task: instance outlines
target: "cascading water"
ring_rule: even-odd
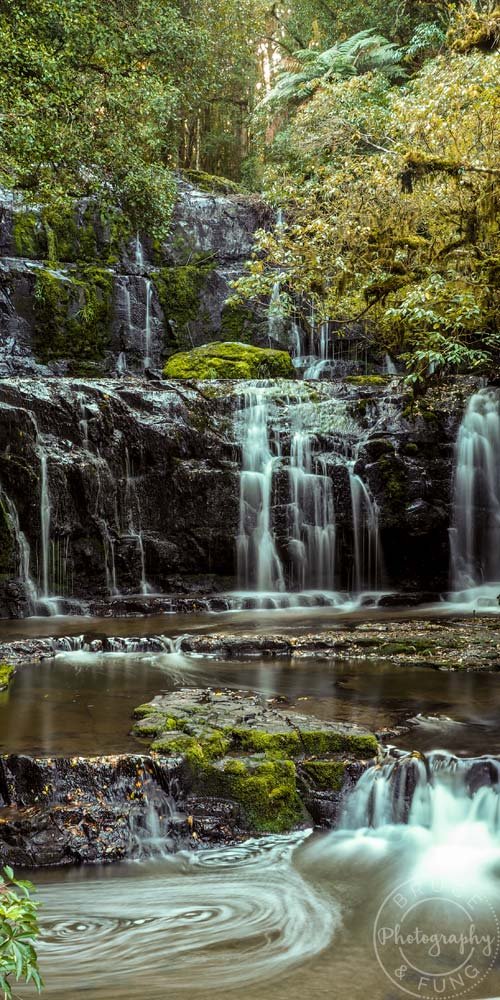
[[[490,833],[500,841],[500,760],[492,757],[462,760],[441,750],[425,756],[418,754],[405,755],[368,769],[362,776],[346,801],[340,825],[343,829],[380,828],[393,824],[406,824],[427,829],[436,840],[444,842],[462,824],[484,824]]]
[[[469,592],[465,597],[473,601],[483,594],[495,598],[500,590],[500,394],[498,390],[486,388],[475,394],[471,399],[459,430],[456,447],[452,528],[450,532],[451,562],[451,585],[454,592]]]
[[[354,547],[354,574],[353,589],[359,593],[372,587],[376,589],[380,588],[382,575],[381,566],[381,554],[378,509],[361,477],[354,472],[355,462],[348,465],[352,508],[352,516]]]
[[[274,467],[280,456],[280,445],[279,434],[272,443],[269,434],[270,401],[264,390],[258,388],[245,392],[241,417],[242,455],[242,469],[240,479],[240,523],[237,544],[238,576],[242,587],[262,591],[282,591],[286,590],[282,564],[277,551],[272,528],[271,510]]]
[[[353,535],[353,570],[350,574],[350,590],[357,594],[380,587],[381,559],[377,509],[361,477],[354,473],[355,461],[348,460],[341,436],[328,440],[327,455],[322,454],[321,438],[313,429],[318,419],[317,406],[309,400],[308,391],[291,383],[277,394],[272,385],[264,383],[244,393],[241,407],[237,412],[237,433],[242,449],[242,467],[240,477],[240,518],[237,542],[238,579],[241,590],[252,595],[253,602],[271,606],[288,605],[294,600],[286,588],[302,595],[303,603],[342,603],[347,597],[335,593],[337,532],[331,467],[345,469],[350,480]],[[336,425],[341,424],[343,411],[340,403]],[[335,407],[326,418],[335,421]]]
[[[288,547],[293,563],[293,580],[300,590],[333,590],[335,578],[335,561],[336,531],[332,484],[323,461],[314,456],[314,436],[297,430],[292,437],[290,461],[291,529]]]
[[[127,520],[127,529],[130,535],[136,541],[139,555],[141,575],[140,584],[140,592],[145,595],[152,593],[152,589],[149,585],[146,578],[146,561],[144,543],[141,522],[141,518],[140,503],[137,491],[134,477],[132,473],[130,459],[128,449],[126,449],[125,456],[125,487],[124,504]]]
[[[31,553],[28,541],[20,526],[18,511],[15,505],[2,487],[0,487],[0,495],[9,520],[17,548],[18,563],[17,570],[20,578],[23,584],[28,605],[28,610],[30,614],[34,613],[38,597],[38,592],[36,584],[31,575]]]
[[[144,344],[144,360],[143,365],[145,370],[149,369],[152,363],[151,356],[151,341],[152,337],[151,332],[151,319],[152,297],[152,283],[149,278],[145,278],[145,321]]]

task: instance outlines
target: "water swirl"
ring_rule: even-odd
[[[51,995],[70,995],[77,982],[90,996],[136,996],[144,995],[144,981],[148,982],[148,998],[176,990],[191,989],[198,980],[205,990],[227,988],[269,979],[318,954],[328,945],[340,921],[339,912],[304,880],[291,861],[293,851],[303,836],[249,842],[239,847],[171,857],[160,868],[122,868],[119,877],[61,883],[41,888],[43,934],[39,954]],[[126,984],[126,994],[119,991]]]

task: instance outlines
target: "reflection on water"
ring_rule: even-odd
[[[404,724],[410,718],[417,720],[409,733],[387,739],[396,745],[426,751],[439,746],[460,754],[500,753],[500,674],[455,673],[420,667],[399,668],[386,661],[284,660],[253,660],[249,662],[225,662],[175,653],[145,654],[96,654],[74,652],[19,669],[9,691],[0,696],[0,751],[41,755],[90,754],[136,751],[143,745],[129,734],[133,709],[159,692],[179,686],[224,686],[254,690],[266,697],[285,696],[294,709],[328,720],[355,722],[377,732]]]
[[[73,616],[35,617],[22,620],[0,619],[0,640],[5,642],[21,639],[85,634],[90,637],[121,635],[179,635],[186,632],[193,633],[231,633],[248,632],[261,635],[275,633],[302,634],[343,627],[362,622],[436,621],[459,617],[465,620],[477,612],[485,617],[496,616],[500,613],[500,606],[495,597],[483,605],[442,601],[436,604],[403,609],[353,606],[351,610],[342,605],[338,607],[304,607],[216,612],[197,612],[188,614],[166,613],[149,615],[131,615],[123,618]]]

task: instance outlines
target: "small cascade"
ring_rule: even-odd
[[[500,760],[492,757],[461,759],[441,751],[436,751],[426,757],[420,754],[406,754],[370,768],[364,773],[345,801],[340,823],[341,829],[381,828],[396,824],[405,824],[429,829],[435,838],[442,841],[462,824],[483,823],[491,834],[500,837]]]
[[[125,352],[121,352],[118,356],[116,366],[116,370],[119,375],[124,375],[127,371],[127,358]]]
[[[17,548],[17,571],[23,584],[30,614],[35,613],[38,596],[38,592],[36,584],[31,575],[31,553],[29,543],[25,535],[20,526],[18,511],[14,503],[6,493],[2,487],[0,487],[0,495],[11,525]]]
[[[135,263],[136,267],[142,271],[144,268],[144,253],[142,245],[140,238],[139,232],[137,232],[135,239]]]
[[[264,390],[252,389],[244,393],[241,417],[242,466],[240,478],[240,521],[237,545],[238,576],[242,586],[247,589],[256,589],[260,591],[282,591],[286,590],[283,569],[277,550],[273,534],[271,510],[274,468],[280,454],[280,442],[278,434],[272,442],[268,431],[270,412],[270,399]]]
[[[94,468],[97,485],[96,498],[94,510],[94,518],[101,534],[104,553],[104,565],[107,591],[110,596],[118,596],[120,592],[117,585],[117,579],[115,549],[115,537],[104,514],[104,493],[101,475],[107,471],[107,463],[101,456],[98,449],[97,454],[97,461]],[[116,508],[113,515],[116,524],[118,520]]]
[[[143,366],[145,371],[150,368],[152,363],[151,356],[151,320],[152,298],[152,283],[149,278],[145,278],[145,320],[144,343],[144,359]]]
[[[354,571],[353,590],[358,593],[368,589],[380,589],[382,576],[381,565],[381,551],[379,527],[379,513],[378,509],[361,477],[354,472],[355,463],[351,462],[348,466],[352,508],[352,518],[354,545]]]
[[[151,764],[151,774],[142,774],[142,803],[131,810],[129,822],[129,839],[128,856],[134,860],[143,861],[170,854],[179,847],[179,841],[186,838],[187,831],[186,816],[179,804],[181,795],[177,779],[172,776],[168,768],[156,761]]]
[[[396,366],[393,361],[391,357],[388,353],[385,353],[384,358],[384,373],[390,376],[396,375],[398,374]]]
[[[65,577],[65,569],[56,574],[55,570],[58,563],[56,556],[56,549],[51,544],[51,529],[52,511],[47,450],[35,420],[36,440],[36,449],[40,464],[40,560],[38,598],[38,603],[42,605],[45,612],[50,615],[57,615],[59,610],[59,603],[52,593],[52,584],[56,575]]]
[[[336,534],[332,484],[321,459],[314,456],[315,438],[311,435],[297,430],[292,439],[290,460],[291,526],[289,549],[294,566],[293,581],[299,589],[334,590]]]
[[[335,590],[337,576],[349,582],[350,593],[359,594],[379,590],[382,577],[378,509],[360,475],[355,471],[357,444],[342,434],[341,428],[345,425],[350,436],[356,429],[347,423],[342,402],[324,412],[324,418],[335,431],[325,444],[314,430],[322,420],[316,404],[311,402],[306,388],[289,383],[287,398],[283,399],[283,388],[277,395],[272,385],[263,383],[242,394],[242,405],[236,416],[236,433],[242,449],[242,464],[240,476],[240,517],[237,545],[239,589],[260,598],[265,606],[275,606],[275,595],[282,595],[278,603],[285,605],[287,588],[309,597],[320,594],[329,603],[338,599]],[[350,574],[345,567],[336,565],[337,533],[332,474],[345,470],[350,483],[353,535],[353,569]]]
[[[500,394],[498,390],[486,388],[472,396],[458,433],[455,465],[452,527],[450,533],[451,559],[451,589],[456,592],[470,591],[471,601],[477,596],[476,588],[494,584],[492,597],[496,596],[500,587]]]
[[[269,303],[268,320],[268,340],[271,347],[277,342],[279,342],[283,325],[284,314],[281,303],[280,282],[276,281],[273,286]]]
[[[137,545],[140,563],[141,576],[140,581],[140,593],[146,595],[153,592],[146,579],[146,564],[144,544],[141,523],[141,518],[140,503],[134,477],[132,473],[128,449],[126,449],[125,456],[126,473],[124,503],[127,520],[127,529],[130,536],[135,539]]]

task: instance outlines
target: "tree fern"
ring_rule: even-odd
[[[365,30],[323,52],[319,52],[312,49],[300,50],[294,53],[292,67],[281,73],[275,86],[260,104],[276,104],[299,103],[311,96],[320,84],[334,77],[346,78],[371,71],[378,71],[389,77],[402,79],[406,74],[401,64],[404,56],[404,51],[373,30]]]

